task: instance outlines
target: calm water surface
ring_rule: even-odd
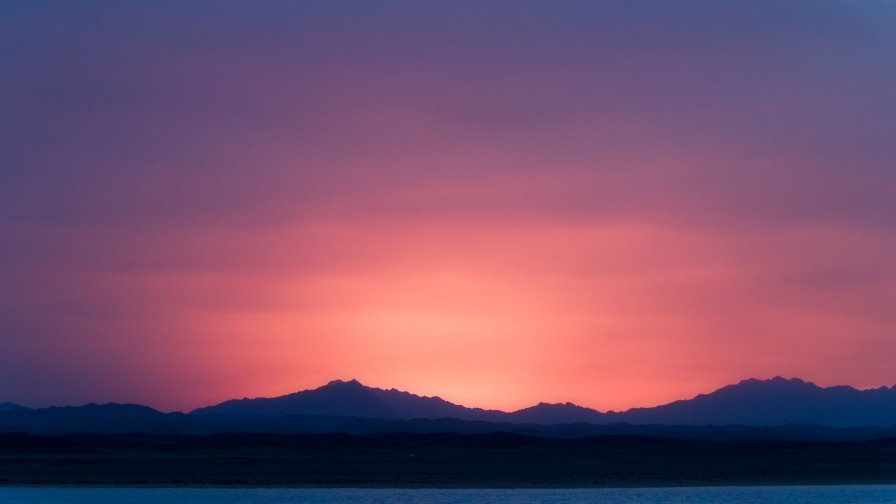
[[[896,485],[890,486],[802,486],[780,487],[730,487],[627,489],[538,490],[525,490],[353,489],[180,489],[158,488],[0,488],[0,504],[102,504],[107,503],[148,504],[152,503],[181,504],[274,504],[297,503],[320,504],[360,503],[439,504],[525,504],[598,503],[602,504],[643,503],[677,504],[682,503],[754,503],[789,504],[814,503],[837,504],[841,503],[860,504],[896,503]]]

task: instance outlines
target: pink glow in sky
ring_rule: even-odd
[[[433,395],[470,406],[516,409],[541,401],[570,401],[603,410],[653,405],[691,396],[747,377],[796,376],[825,385],[875,386],[896,383],[896,64],[896,9],[888,2],[689,2],[218,2],[129,4],[7,1],[0,9],[0,378],[0,399],[36,406],[111,401],[145,403],[165,410],[188,409],[235,397],[283,394],[342,378]]]

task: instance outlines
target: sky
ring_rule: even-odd
[[[896,110],[896,6],[890,1],[429,1],[2,1],[0,9],[0,399],[32,406],[135,401],[167,411],[186,410],[232,398],[277,395],[318,386],[338,378],[444,398],[463,405],[513,410],[541,401],[577,403],[602,410],[654,405],[699,394],[748,377],[795,376],[823,385],[848,384],[862,388],[896,384]]]

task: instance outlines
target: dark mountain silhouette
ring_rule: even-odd
[[[752,426],[798,424],[843,427],[896,425],[896,387],[861,390],[846,386],[822,388],[810,382],[777,377],[767,380],[748,379],[696,397],[650,408],[636,408],[621,412],[604,413],[572,404],[549,404],[543,403],[511,413],[460,406],[436,397],[421,397],[407,392],[366,387],[356,381],[334,381],[320,388],[279,397],[235,400],[196,410],[192,414],[285,416],[290,415],[323,415],[386,419],[447,418],[475,421],[542,424],[577,423],[603,424],[616,423],[683,425],[748,425]]]
[[[17,409],[0,412],[0,431],[16,431],[48,433],[53,434],[79,432],[102,433],[137,432],[179,432],[177,418],[185,416],[180,413],[164,414],[146,406],[130,404],[119,404],[111,403],[100,405],[91,403],[81,406],[52,407],[40,409]]]
[[[887,426],[896,424],[896,387],[883,387],[862,391],[846,385],[823,388],[804,380],[776,377],[769,380],[748,379],[719,389],[709,394],[702,394],[689,400],[683,400],[652,408],[638,408],[619,413],[610,413],[606,415],[608,421],[620,421],[635,424],[650,424],[655,423],[689,425],[766,425],[811,424],[835,427],[850,427],[876,425]]]
[[[29,408],[10,402],[4,402],[0,404],[0,412],[7,411],[24,410]]]
[[[393,389],[389,390],[367,387],[355,380],[335,380],[319,388],[273,398],[264,398],[232,400],[192,411],[191,415],[261,415],[274,416],[297,415],[320,415],[386,419],[453,418],[464,420],[497,421],[507,421],[507,413],[499,411],[465,407],[454,404],[437,397],[425,397]]]
[[[529,435],[564,438],[603,435],[643,435],[697,439],[829,439],[857,440],[896,435],[896,387],[861,390],[844,386],[823,388],[803,380],[777,377],[769,380],[749,379],[694,398],[655,407],[603,413],[569,403],[538,405],[512,412],[467,408],[436,397],[424,397],[405,392],[367,387],[354,380],[331,382],[319,388],[279,397],[235,400],[185,413],[162,413],[149,407],[130,404],[112,404],[34,409],[10,406],[0,410],[0,431],[52,434],[73,433],[153,433],[207,434],[225,432],[286,433],[327,433],[444,432],[467,433],[510,432]]]
[[[598,424],[606,423],[606,415],[595,410],[576,405],[568,402],[564,404],[551,404],[542,402],[534,406],[516,411],[508,415],[512,421],[519,423],[544,424],[552,424],[575,423]]]
[[[471,421],[545,424],[560,423],[600,423],[604,415],[591,409],[571,404],[554,404],[540,403],[535,406],[510,413],[503,411],[464,407],[444,400],[439,397],[427,397],[393,389],[388,390],[364,386],[356,380],[335,380],[321,387],[278,397],[233,400],[195,410],[190,415],[264,415],[268,416],[309,415],[343,416],[397,420],[450,418]]]

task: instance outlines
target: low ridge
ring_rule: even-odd
[[[831,428],[867,429],[857,437],[896,428],[896,386],[862,390],[847,386],[823,387],[798,379],[776,377],[768,380],[748,379],[693,398],[650,408],[636,408],[620,412],[601,412],[571,403],[542,403],[512,412],[465,407],[437,397],[426,397],[399,390],[368,387],[356,380],[334,380],[320,387],[277,397],[230,400],[188,413],[162,413],[146,406],[115,403],[33,409],[8,406],[0,411],[0,432],[18,431],[47,433],[80,432],[210,433],[221,432],[483,432],[508,431],[540,435],[580,436],[611,432],[623,433],[678,432],[693,436],[693,429],[674,430],[678,427],[716,426],[711,435],[733,431],[727,427],[786,427],[787,434],[821,432]]]

